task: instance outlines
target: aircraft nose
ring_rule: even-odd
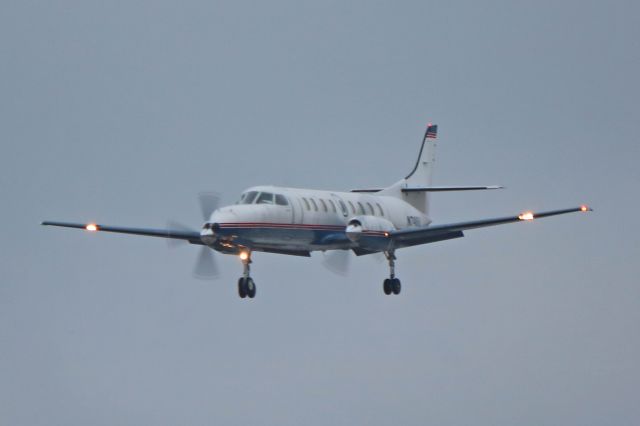
[[[237,222],[237,213],[236,215],[232,208],[220,208],[213,212],[210,218],[210,223],[214,224],[230,222]]]

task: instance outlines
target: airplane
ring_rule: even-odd
[[[218,197],[212,194],[200,194],[200,204],[205,222],[199,231],[175,224],[166,229],[120,227],[93,223],[76,223],[44,221],[42,225],[83,229],[90,232],[110,232],[163,238],[202,246],[195,270],[196,275],[206,277],[216,276],[217,271],[212,251],[240,257],[243,267],[243,274],[238,280],[238,293],[241,298],[255,298],[256,285],[250,273],[253,252],[261,252],[310,257],[313,251],[351,251],[359,256],[381,253],[387,258],[390,276],[383,281],[383,290],[386,295],[401,293],[401,282],[395,275],[396,250],[403,248],[463,237],[466,230],[517,222],[525,222],[540,218],[576,212],[593,211],[588,205],[541,212],[525,211],[515,215],[454,223],[433,225],[429,212],[430,204],[429,194],[433,192],[491,190],[504,188],[500,186],[431,186],[438,126],[429,123],[424,134],[417,159],[413,168],[404,178],[386,188],[356,189],[348,192],[269,186],[256,186],[245,190],[235,204],[218,208]]]

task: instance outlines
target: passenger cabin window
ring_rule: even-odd
[[[353,214],[357,213],[356,212],[355,208],[351,201],[348,201],[349,206],[352,213]]]
[[[374,209],[371,203],[367,202],[366,205],[368,209],[368,214],[373,215],[375,215]]]
[[[313,207],[314,212],[315,211],[318,211],[318,208],[316,203],[314,199],[312,198],[310,198],[310,201]]]
[[[328,212],[328,210],[327,205],[323,199],[320,199],[320,203],[324,212]]]
[[[271,193],[261,192],[256,201],[256,204],[270,204],[270,205],[274,204],[274,195]]]
[[[341,199],[339,202],[342,212],[343,216],[346,217],[348,216],[348,210],[346,205]]]
[[[365,211],[363,206],[362,203],[358,202],[357,202],[359,210],[359,214],[364,215],[365,215]]]
[[[302,199],[304,203],[306,210],[310,211],[310,205],[307,199],[303,197]]]
[[[380,216],[384,216],[384,212],[380,204],[378,203],[376,203],[377,208],[380,215]]]
[[[334,213],[338,213],[337,212],[336,206],[333,200],[329,200],[330,204],[332,208],[332,210]]]
[[[246,192],[242,194],[240,199],[237,204],[252,204],[254,200],[258,194],[258,192],[254,191],[249,191],[251,192]]]
[[[280,194],[276,194],[275,197],[275,201],[277,205],[285,206],[289,205],[287,198]]]

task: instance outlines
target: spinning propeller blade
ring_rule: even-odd
[[[324,253],[324,258],[322,264],[329,270],[334,273],[342,276],[346,276],[350,268],[350,264],[351,254],[350,250],[334,250],[329,253]]]
[[[201,192],[199,195],[199,199],[200,207],[203,218],[204,221],[208,221],[212,213],[217,209],[219,204],[220,198],[218,194],[213,192]]]
[[[193,274],[196,278],[205,279],[214,278],[218,276],[218,270],[217,265],[213,251],[209,246],[203,245],[200,250],[196,263],[194,266]],[[198,196],[201,212],[204,220],[208,221],[211,215],[218,207],[220,198],[217,193],[209,192],[201,192]],[[167,221],[167,229],[185,232],[198,232],[192,228],[175,221]],[[184,240],[166,239],[170,248],[174,248],[188,242]]]
[[[194,275],[196,278],[205,279],[216,277],[218,276],[218,272],[217,265],[212,249],[207,246],[203,246],[200,250],[196,264],[194,268]]]

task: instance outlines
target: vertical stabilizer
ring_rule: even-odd
[[[417,160],[413,169],[404,179],[404,188],[430,187],[432,183],[432,176],[435,159],[435,151],[438,126],[429,123],[425,132]],[[429,204],[429,196],[427,192],[406,192],[402,194],[403,199],[428,216]]]
[[[429,124],[425,132],[419,154],[415,165],[413,169],[405,178],[408,186],[419,187],[431,187],[433,166],[435,161],[435,150],[437,134],[437,125]]]

